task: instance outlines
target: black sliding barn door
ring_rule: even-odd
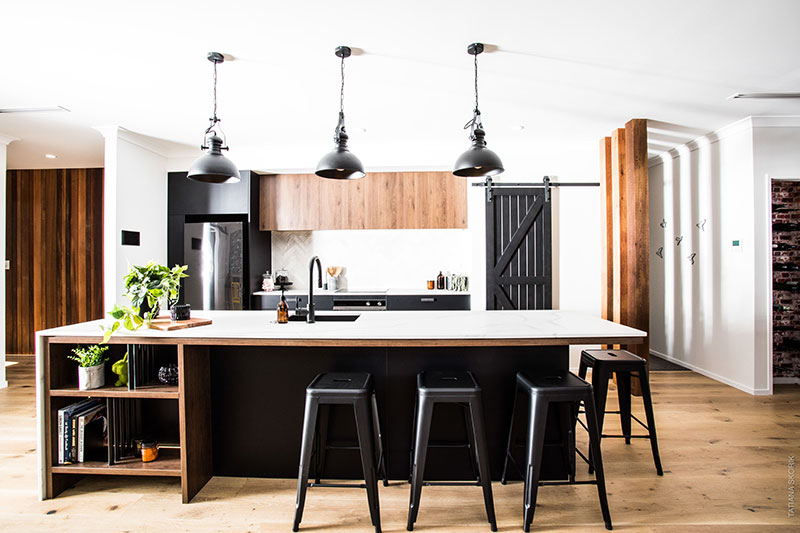
[[[487,245],[487,300],[487,310],[500,310],[552,309],[552,268],[551,203],[545,200],[545,190],[541,188],[491,188],[487,193],[486,213]]]

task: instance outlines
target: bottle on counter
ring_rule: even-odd
[[[441,270],[437,277],[437,289],[441,290],[445,289],[445,280]]]
[[[281,298],[279,303],[277,307],[277,321],[279,324],[288,323],[289,319],[289,309],[285,297],[283,289],[281,292]]]

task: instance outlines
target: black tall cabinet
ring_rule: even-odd
[[[168,265],[185,264],[184,249],[184,227],[186,223],[212,221],[244,221],[247,235],[244,263],[244,277],[246,281],[244,289],[244,309],[251,309],[251,293],[260,288],[262,275],[271,265],[271,233],[259,231],[259,194],[260,176],[252,171],[240,171],[241,182],[233,184],[215,184],[188,180],[186,172],[172,172],[168,174]]]

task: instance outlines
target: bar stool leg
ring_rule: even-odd
[[[309,471],[318,411],[318,399],[311,397],[307,397],[305,407],[301,453],[298,477],[298,482],[295,517],[292,531],[297,532],[302,518],[307,489]]]
[[[315,463],[315,483],[319,484],[324,473],[327,455],[328,425],[331,405],[323,404],[318,407],[318,437],[316,449],[317,451],[317,459]]]
[[[418,422],[419,400],[415,394],[415,400],[414,404],[413,417],[411,436],[411,441],[409,451],[409,469],[408,480],[409,484],[412,483],[412,479],[414,462],[414,453],[415,447],[417,426]]]
[[[585,380],[587,374],[587,370],[588,366],[584,361],[582,356],[581,355],[581,360],[579,364],[579,376],[580,378]]]
[[[651,445],[654,461],[658,475],[662,476],[663,472],[658,449],[656,431],[649,380],[649,375],[645,366],[639,373],[639,378],[642,390],[642,394],[646,416]]]
[[[387,487],[388,485],[385,451],[383,445],[383,439],[377,405],[376,395],[373,392],[371,399],[372,414],[374,434],[374,440],[376,448],[378,473],[383,482],[383,486]]]
[[[476,454],[476,439],[473,426],[471,419],[471,405],[467,403],[465,404],[458,404],[462,411],[464,422],[468,448],[470,459],[470,463],[474,478],[479,481],[480,477],[478,460],[479,460]]]
[[[561,434],[564,441],[562,448],[562,457],[567,468],[569,481],[574,483],[575,477],[575,421],[576,405],[571,402],[559,402],[558,407],[559,421]]]
[[[524,490],[524,506],[523,529],[526,533],[530,531],[530,527],[533,521],[541,471],[542,456],[543,450],[548,406],[549,402],[534,395],[530,395],[530,418],[527,441],[526,476]]]
[[[600,503],[606,529],[611,530],[612,526],[606,491],[600,444],[599,415],[602,413],[595,411],[594,400],[590,392],[584,397],[584,409],[586,414],[587,424],[589,431],[589,440],[591,457],[591,461],[594,465],[595,475]]]
[[[479,396],[469,401],[469,405],[471,416],[473,439],[479,472],[479,478],[482,485],[487,519],[491,527],[491,531],[497,531],[496,521],[491,484],[491,475],[489,466],[488,447],[486,442],[486,438],[483,409],[481,398]]]
[[[407,526],[407,530],[412,531],[418,516],[428,443],[434,403],[426,398],[418,398],[418,406],[417,423],[415,431],[414,456],[414,463],[412,469],[412,475],[411,490]]]
[[[517,411],[517,405],[521,392],[518,386],[515,389],[514,398],[511,417],[509,425],[509,433],[508,440],[501,479],[501,484],[506,486],[507,480],[507,472],[509,464],[509,459],[513,449],[515,434],[514,430],[515,428],[514,424],[515,422]]]
[[[617,380],[617,389],[619,405],[621,429],[625,439],[625,443],[629,445],[631,441],[631,374],[627,371],[622,372],[615,372]]]
[[[602,435],[606,403],[608,391],[608,382],[610,378],[609,373],[602,368],[594,367],[592,374],[592,385],[594,392],[594,403],[596,407],[598,435]],[[594,462],[592,460],[592,450],[590,446],[589,455],[590,462],[588,471],[590,475],[594,472],[593,468]],[[588,414],[587,416],[587,426],[588,424]]]
[[[375,451],[373,445],[373,437],[372,422],[370,414],[370,410],[369,401],[365,399],[359,399],[354,402],[354,407],[362,465],[366,487],[370,513],[373,525],[376,533],[381,533],[379,502],[375,461]]]

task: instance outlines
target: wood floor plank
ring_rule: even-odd
[[[602,441],[611,513],[615,530],[661,533],[751,532],[794,532],[800,530],[800,517],[788,517],[788,458],[800,456],[800,386],[780,386],[773,397],[754,397],[690,372],[655,372],[651,374],[664,477],[656,477],[647,441],[637,440],[627,447],[621,439]],[[0,391],[0,531],[84,532],[88,528],[98,531],[189,531],[286,532],[292,525],[296,480],[213,477],[189,505],[182,504],[179,479],[89,476],[54,500],[37,501],[35,441],[36,437],[33,359],[29,357],[10,358],[21,362],[8,368],[9,388]],[[426,532],[488,532],[480,491],[474,487],[425,487],[417,529]],[[541,488],[533,527],[533,531],[604,531],[596,493],[591,486]],[[310,489],[301,531],[348,532],[372,532],[363,490]],[[383,531],[404,532],[408,501],[408,483],[393,480],[389,487],[379,487]],[[520,531],[522,516],[522,484],[493,485],[499,531]],[[607,432],[618,432],[619,422],[610,414],[605,426]],[[610,391],[608,410],[616,408],[616,394]],[[642,408],[634,398],[633,413],[643,418]],[[584,466],[579,465],[579,478],[589,479]],[[585,446],[585,438],[579,434],[579,446]]]

